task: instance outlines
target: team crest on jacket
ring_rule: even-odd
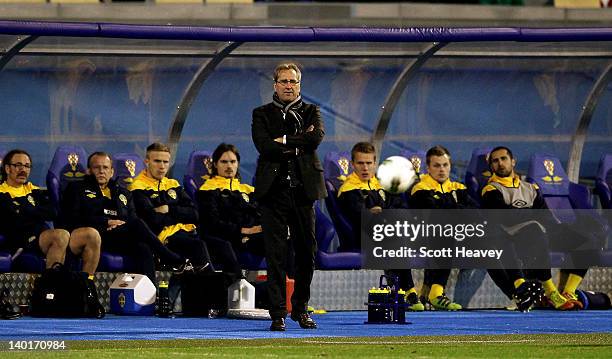
[[[170,189],[169,191],[168,189],[168,194],[172,199],[176,199],[177,197],[177,196],[176,192],[172,189]]]
[[[242,197],[244,200],[244,201],[248,203],[250,201],[249,196],[245,193],[241,193]]]
[[[36,206],[36,203],[34,199],[31,195],[28,195],[27,198],[28,202],[33,206]]]
[[[386,201],[386,195],[384,190],[382,189],[381,188],[378,192],[383,201]]]
[[[119,200],[123,203],[124,206],[127,206],[127,199],[125,195],[124,194],[120,194],[119,196]]]

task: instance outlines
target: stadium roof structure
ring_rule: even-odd
[[[579,73],[589,77],[589,87],[573,129],[564,133],[563,142],[571,135],[571,147],[567,161],[569,178],[578,181],[583,148],[594,111],[605,93],[612,75],[612,28],[533,28],[511,27],[489,28],[353,28],[252,26],[222,27],[26,21],[0,21],[0,72],[17,56],[28,59],[12,65],[21,70],[44,69],[50,71],[63,71],[73,65],[56,58],[87,57],[101,59],[116,59],[128,63],[146,58],[164,59],[154,66],[169,70],[195,66],[190,82],[184,89],[169,126],[167,139],[172,148],[177,147],[192,105],[203,85],[222,62],[245,68],[259,68],[262,62],[289,58],[315,62],[318,69],[399,68],[387,82],[391,83],[373,126],[353,125],[371,133],[371,138],[380,150],[385,138],[393,140],[389,129],[390,121],[410,81],[423,69],[431,71],[476,71],[480,72],[511,71],[545,72],[553,68],[562,68],[563,73]],[[610,136],[600,132],[590,135],[592,140],[610,148]],[[96,67],[113,66],[111,61],[101,60]],[[534,142],[538,142],[538,133],[530,134]],[[610,110],[610,103],[603,105],[608,114]]]

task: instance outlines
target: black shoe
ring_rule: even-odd
[[[270,329],[272,331],[285,331],[286,329],[285,322],[284,318],[275,318],[277,319],[273,319],[271,324]]]
[[[188,272],[193,271],[193,265],[190,261],[190,259],[184,259],[184,261],[180,263],[166,267],[167,268],[172,272],[175,274],[181,274],[185,272]]]
[[[316,322],[312,319],[308,313],[296,313],[292,312],[291,315],[291,319],[299,323],[300,327],[304,329],[315,329],[318,327],[317,326]]]
[[[5,288],[0,295],[0,319],[8,320],[17,319],[22,316],[19,311],[15,311],[13,305],[10,304],[8,300],[8,292]]]
[[[535,281],[525,281],[516,289],[513,298],[515,301],[517,306],[517,310],[522,312],[526,312],[530,310],[533,305],[541,300],[544,295],[544,291],[540,283]]]
[[[100,319],[104,317],[106,313],[104,308],[100,302],[98,298],[97,292],[94,281],[90,279],[87,279],[87,283],[88,295],[87,299],[89,310],[90,315],[96,318]]]
[[[185,262],[178,265],[172,267],[171,270],[175,274],[192,273],[213,272],[214,270],[210,263],[206,263],[201,265],[195,265],[191,263],[190,259],[185,259]]]

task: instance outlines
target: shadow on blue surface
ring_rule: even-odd
[[[234,339],[324,337],[447,335],[579,333],[612,332],[612,311],[583,311],[577,312],[535,311],[528,313],[501,311],[437,312],[410,313],[406,316],[412,324],[407,325],[387,324],[364,324],[368,312],[362,311],[354,312],[334,312],[314,316],[320,327],[316,330],[304,330],[291,320],[287,320],[287,332],[281,333],[268,331],[269,322],[260,320],[185,318],[166,319],[153,317],[134,317],[109,315],[103,319],[43,319],[26,317],[18,320],[1,322],[3,329],[0,334],[0,340],[44,339],[69,340],[199,339]]]

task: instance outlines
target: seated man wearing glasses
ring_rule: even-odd
[[[84,229],[77,229],[70,234],[66,229],[50,228],[47,223],[56,219],[57,211],[50,202],[47,192],[34,185],[28,181],[32,166],[31,156],[24,150],[14,149],[6,154],[1,168],[3,181],[0,185],[0,233],[6,237],[5,247],[17,256],[23,251],[37,252],[46,255],[46,267],[50,268],[56,263],[64,264],[67,248],[69,247],[72,253],[81,257],[83,261],[83,271],[88,274],[89,296],[91,301],[99,304],[93,280],[93,276],[97,267],[100,253],[100,236],[96,233]]]

